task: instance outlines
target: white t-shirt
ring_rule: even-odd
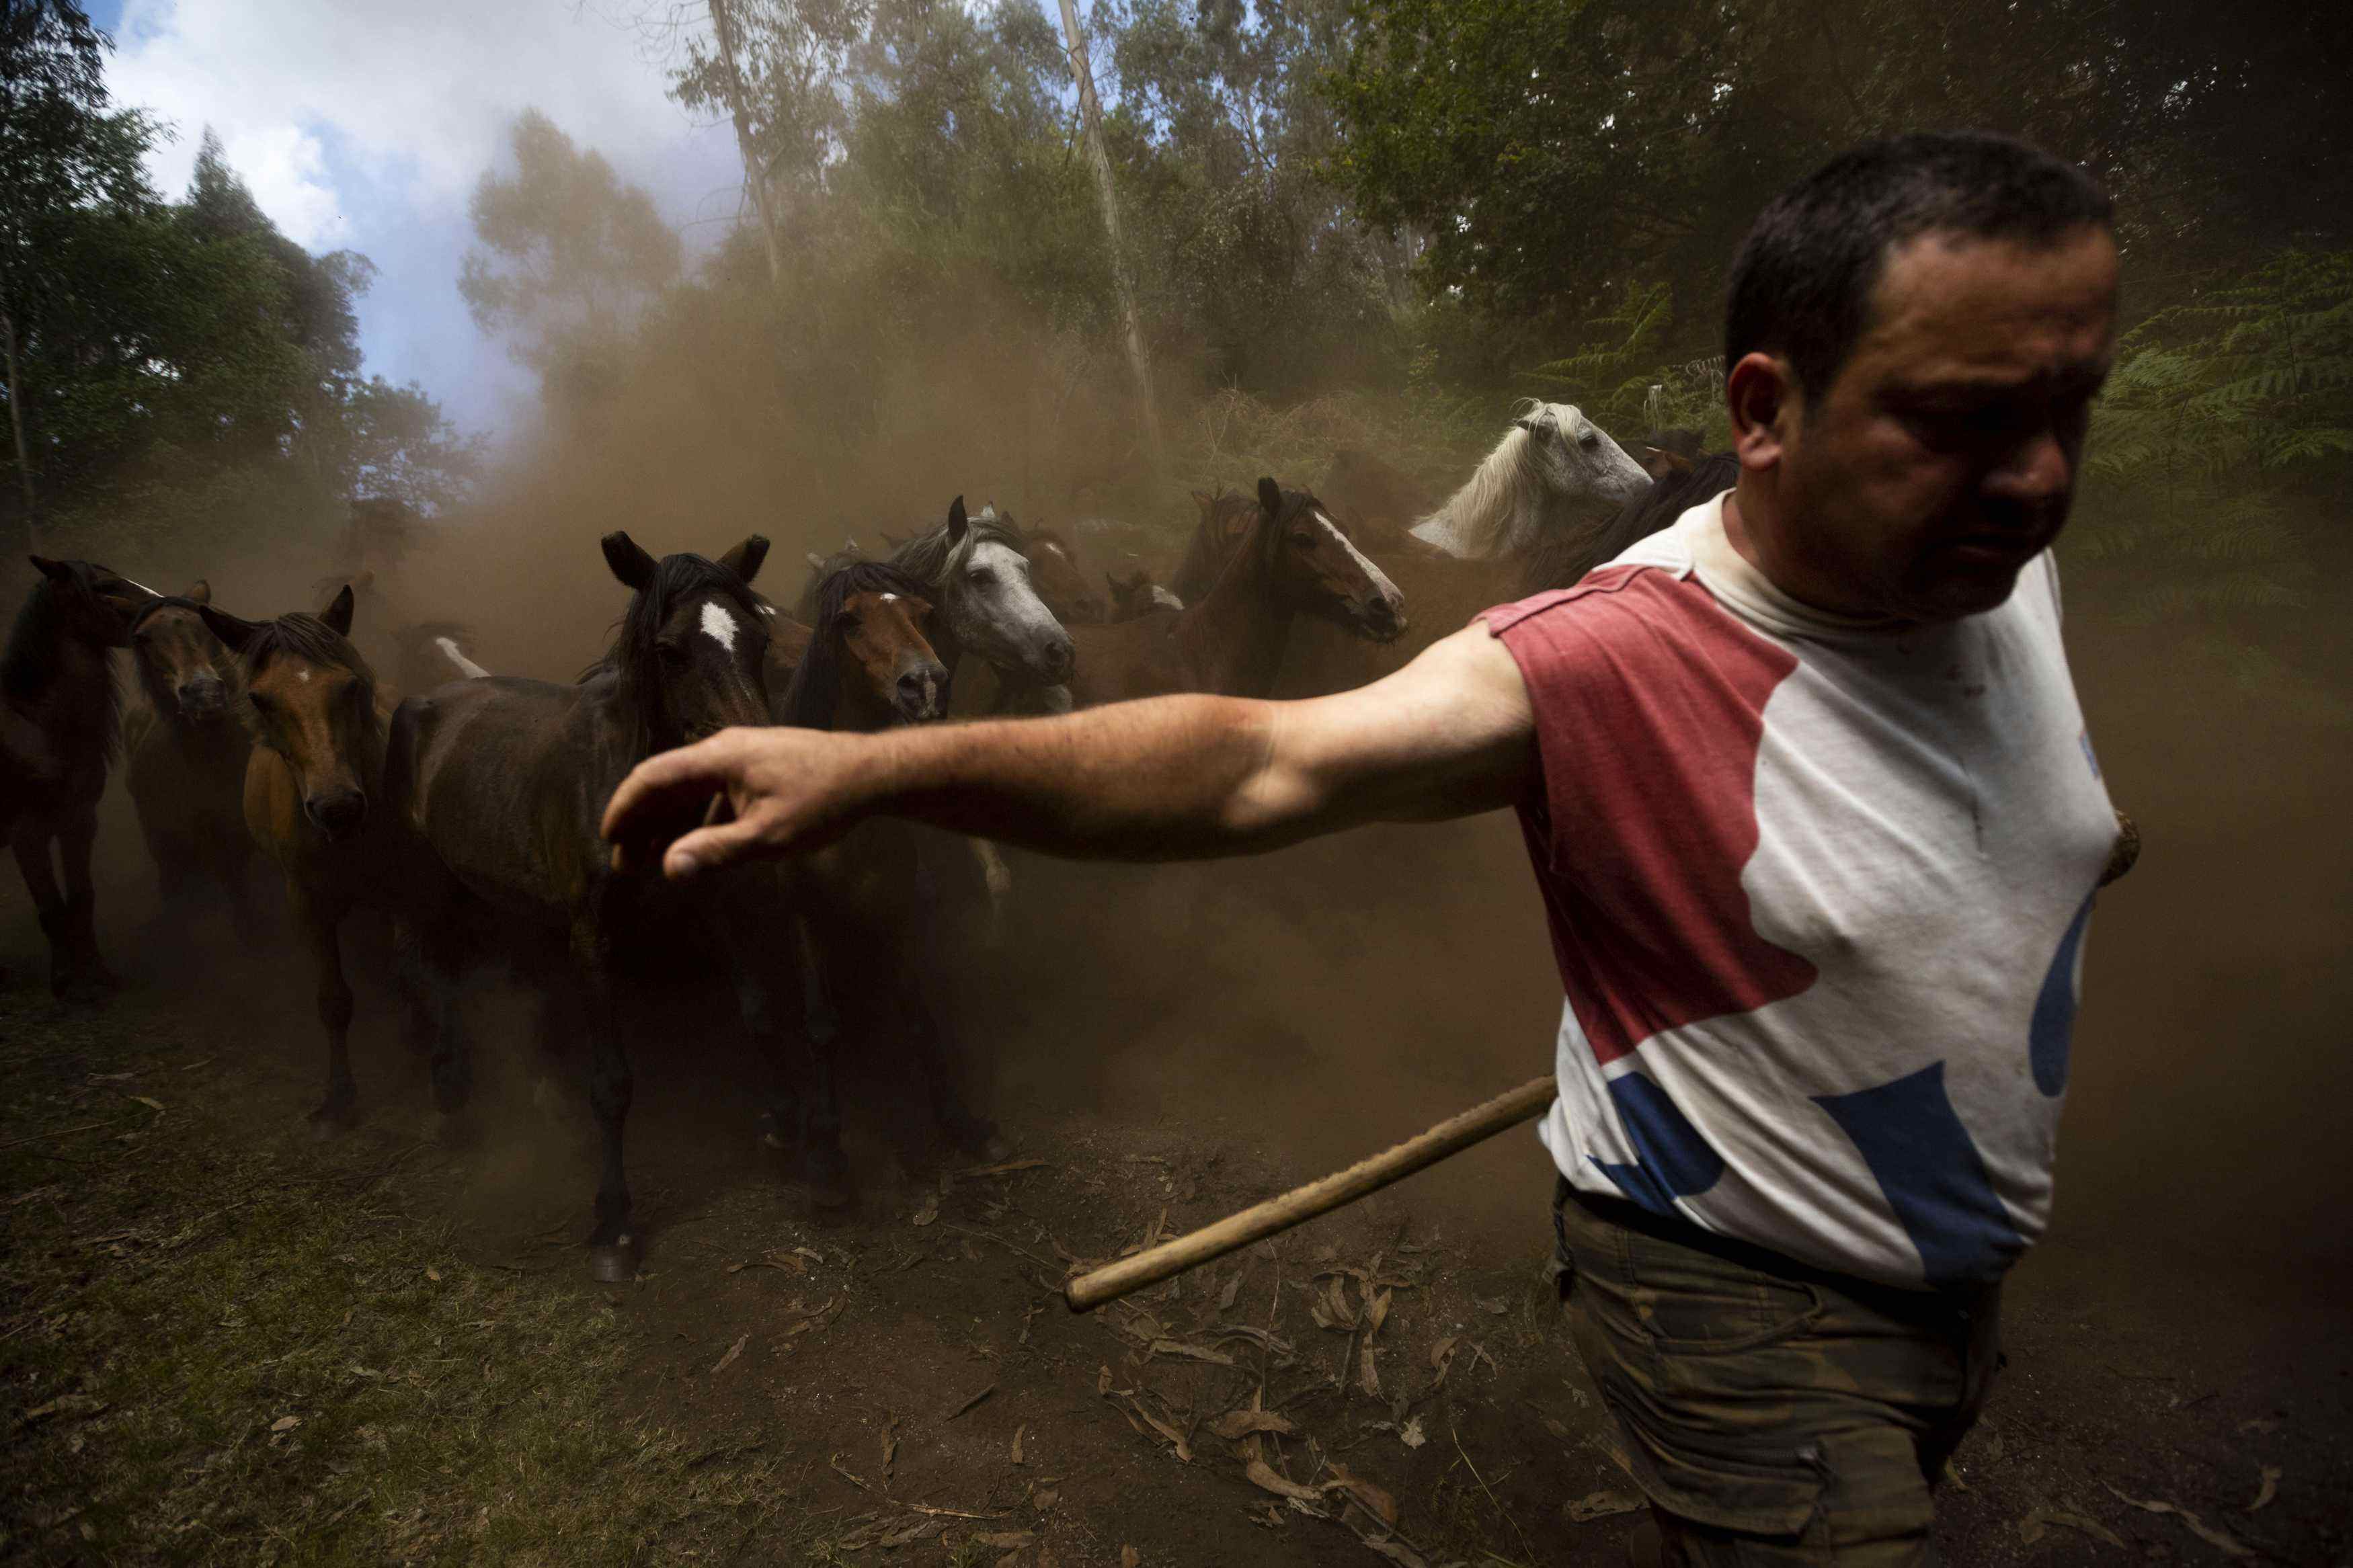
[[[1936,626],[1848,621],[1794,602],[1738,555],[1724,534],[1721,495],[1567,588],[1487,612],[1489,626],[1519,662],[1535,710],[1546,789],[1522,814],[1567,994],[1556,1046],[1560,1096],[1540,1133],[1568,1181],[1831,1269],[1902,1286],[1941,1286],[1996,1279],[2045,1228],[2085,928],[2116,827],[2063,657],[2056,571],[2047,552],[2025,567],[2010,597],[1997,609]]]

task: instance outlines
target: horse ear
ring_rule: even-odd
[[[355,605],[355,595],[353,586],[346,584],[320,615],[320,620],[338,636],[348,637],[351,629]]]
[[[242,655],[252,641],[263,629],[261,625],[238,618],[207,605],[199,605],[198,613],[208,630],[233,652]]]
[[[947,538],[951,549],[961,544],[968,530],[968,520],[963,497],[959,495],[952,500],[947,518]]]
[[[62,582],[69,581],[72,574],[69,563],[36,555],[29,555],[28,560],[43,575],[52,581]]]
[[[1279,515],[1282,505],[1282,490],[1276,480],[1270,477],[1261,477],[1258,483],[1257,494],[1261,509],[1271,516]]]
[[[200,606],[210,603],[210,592],[208,580],[198,579],[184,592],[182,596]]]
[[[894,534],[887,531],[878,531],[886,546],[895,550],[904,545],[908,541],[908,536]]]
[[[812,571],[823,571],[826,564],[826,557],[814,551],[805,552],[805,560]]]
[[[616,531],[602,537],[601,547],[609,568],[617,579],[634,592],[641,592],[652,582],[657,571],[657,562],[624,531]]]
[[[754,533],[723,554],[718,563],[732,571],[747,584],[755,578],[769,551],[770,542],[765,537]]]

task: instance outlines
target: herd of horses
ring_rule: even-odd
[[[359,1119],[343,932],[353,910],[382,910],[395,931],[401,1019],[452,1137],[463,1134],[474,1076],[459,999],[470,967],[495,960],[530,980],[543,1047],[585,1037],[601,1161],[588,1247],[597,1279],[630,1278],[638,1255],[622,1147],[633,1082],[620,999],[660,964],[700,962],[721,970],[764,1071],[765,1136],[792,1155],[816,1205],[851,1199],[834,1075],[849,999],[888,999],[864,1026],[904,1042],[938,1137],[961,1154],[1002,1158],[997,1129],[965,1102],[950,1013],[935,992],[976,913],[998,919],[1010,875],[992,846],[902,822],[867,822],[817,855],[681,887],[615,872],[597,829],[606,800],[640,760],[734,725],[873,731],[977,712],[1031,713],[1187,690],[1262,697],[1336,689],[1377,677],[1488,604],[1568,583],[1730,480],[1730,465],[1653,443],[1640,464],[1572,405],[1533,405],[1453,495],[1425,506],[1405,476],[1360,453],[1336,457],[1324,499],[1263,478],[1253,494],[1197,494],[1198,526],[1165,586],[1146,569],[1086,569],[1084,542],[954,503],[944,521],[871,559],[856,543],[821,559],[789,607],[757,592],[769,543],[755,533],[718,555],[652,555],[622,531],[603,538],[604,561],[628,597],[608,647],[570,684],[494,675],[471,661],[446,626],[406,627],[399,700],[352,642],[356,595],[345,583],[321,609],[248,621],[215,605],[206,583],[166,595],[90,562],[43,560],[0,662],[0,811],[51,951],[53,989],[65,999],[95,1001],[115,984],[96,942],[90,863],[100,795],[119,752],[169,921],[195,920],[218,896],[247,942],[264,940],[249,875],[255,850],[278,869],[314,980],[327,1081],[311,1124],[329,1136]],[[123,721],[111,660],[127,647],[140,700]]]

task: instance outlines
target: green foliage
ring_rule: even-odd
[[[478,244],[464,256],[459,287],[476,322],[486,333],[504,336],[518,361],[556,379],[595,378],[617,341],[634,327],[650,302],[679,273],[681,251],[678,238],[660,219],[645,191],[621,183],[600,153],[581,151],[543,114],[526,110],[509,132],[514,173],[486,172],[473,192],[470,211]]]
[[[168,204],[148,184],[142,159],[164,132],[143,115],[109,107],[100,68],[110,41],[62,0],[6,0],[0,23],[0,321],[9,374],[0,387],[10,422],[2,505],[64,536],[58,546],[135,561],[168,542],[185,558],[244,533],[331,533],[355,496],[383,494],[434,510],[455,500],[476,457],[421,391],[363,376],[354,300],[374,276],[366,258],[346,251],[313,258],[268,221],[207,131],[185,199]]]
[[[1658,363],[1661,342],[1672,318],[1672,293],[1665,284],[1629,284],[1618,306],[1585,323],[1590,345],[1577,353],[1537,366],[1525,376],[1553,400],[1575,402],[1607,428],[1630,437],[1673,429],[1698,430],[1708,450],[1729,445],[1729,425],[1723,399],[1724,369],[1721,355],[1681,363]]]
[[[2353,476],[2353,251],[2288,252],[2235,280],[2211,285],[2126,333],[2090,437],[2087,491],[2071,549],[2127,584],[2136,616],[2145,621],[2186,621],[2202,627],[2190,650],[2223,665],[2242,686],[2271,689],[2309,718],[2353,721],[2353,705],[2343,693],[2299,674],[2263,641],[2266,629],[2309,601],[2317,545]]]

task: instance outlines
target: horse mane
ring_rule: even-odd
[[[658,637],[681,598],[715,595],[727,598],[763,628],[767,625],[757,596],[737,573],[703,556],[683,552],[661,557],[648,585],[632,595],[604,658],[583,671],[582,685],[608,667],[615,679],[615,693],[635,758],[651,754],[660,685]]]
[[[1414,521],[1409,531],[1420,537],[1425,527],[1454,540],[1461,552],[1474,557],[1494,555],[1508,535],[1511,521],[1524,505],[1540,502],[1545,477],[1534,458],[1533,436],[1515,423],[1510,426],[1468,479],[1431,512]],[[1525,399],[1515,405],[1515,420],[1547,407],[1541,400]]]
[[[931,589],[913,573],[885,562],[854,561],[831,572],[816,586],[812,639],[779,705],[781,724],[814,730],[829,730],[834,727],[841,684],[840,637],[836,624],[849,599],[859,594],[889,593],[906,597],[927,598]]]
[[[134,654],[131,661],[142,691],[151,707],[160,716],[174,715],[179,710],[174,694],[160,686],[160,675]],[[175,608],[198,614],[202,607],[193,599],[175,595],[159,596],[143,604],[129,621],[128,633],[134,636],[142,626],[163,610]],[[233,656],[218,661],[233,680],[237,671],[237,661]]]
[[[257,675],[279,657],[291,657],[317,666],[346,668],[363,685],[373,702],[376,684],[374,670],[351,641],[311,613],[296,611],[260,624],[242,651],[246,666]]]
[[[1540,538],[1529,554],[1520,587],[1522,596],[1572,585],[1593,569],[1615,558],[1641,539],[1672,523],[1683,511],[1734,486],[1739,470],[1736,455],[1725,452],[1703,457],[1688,470],[1652,481],[1649,490],[1629,501],[1598,528],[1566,531]]]
[[[897,547],[887,562],[927,584],[936,584],[943,578],[956,550],[950,544],[948,525],[944,521]],[[1008,517],[999,517],[991,507],[967,516],[966,550],[986,543],[1002,543],[1028,559],[1028,535]]]
[[[44,574],[36,584],[16,616],[5,652],[0,652],[0,690],[11,700],[28,703],[37,700],[50,690],[61,672],[60,654],[65,641],[61,623],[63,608],[57,582]],[[102,679],[98,682],[92,724],[72,726],[94,732],[103,755],[111,763],[119,752],[121,695],[111,658],[101,649]],[[93,595],[101,570],[85,562],[69,562],[75,591]]]
[[[1168,586],[1186,605],[1193,605],[1213,586],[1228,562],[1226,542],[1217,523],[1224,516],[1245,506],[1257,510],[1256,497],[1221,488],[1212,498],[1193,534],[1185,555]]]

